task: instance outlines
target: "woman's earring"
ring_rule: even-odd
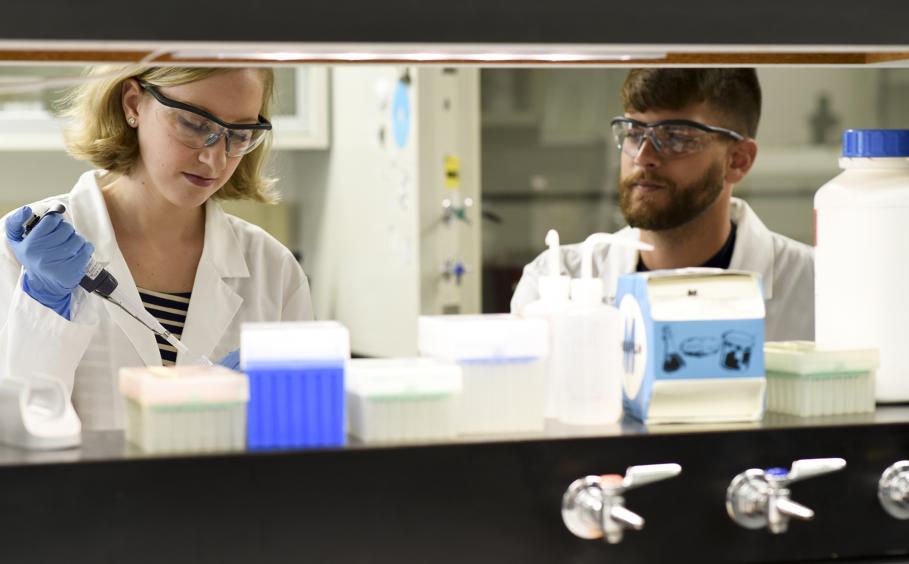
[[[131,116],[127,119],[128,123],[131,127],[135,127],[137,123],[137,122],[136,118]]]

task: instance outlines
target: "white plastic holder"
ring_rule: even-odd
[[[42,375],[32,375],[27,378],[11,377],[0,378],[0,442],[29,450],[47,450],[73,448],[81,445],[81,423],[70,402],[64,384],[58,379]]]

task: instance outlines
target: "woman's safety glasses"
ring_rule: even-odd
[[[645,139],[649,140],[652,146],[660,156],[670,158],[700,152],[707,147],[711,138],[718,134],[738,141],[745,140],[744,136],[729,129],[703,124],[695,121],[679,119],[665,120],[647,124],[630,118],[618,117],[611,121],[612,130],[617,147],[629,157],[637,157]]]
[[[237,124],[224,122],[207,111],[169,98],[159,92],[156,87],[140,81],[140,86],[164,106],[163,118],[177,139],[190,148],[199,149],[212,146],[224,137],[227,156],[238,157],[249,153],[259,146],[272,126],[270,122],[262,116],[258,115],[258,124]]]

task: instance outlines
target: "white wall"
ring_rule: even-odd
[[[810,142],[808,118],[816,110],[819,96],[826,93],[830,96],[832,112],[841,120],[836,129],[877,127],[879,119],[877,109],[878,85],[880,70],[863,68],[765,68],[757,69],[763,92],[763,113],[758,135],[759,143],[777,146],[784,145],[804,145]],[[839,138],[834,135],[834,145]]]
[[[5,206],[11,207],[46,197],[69,192],[82,172],[91,169],[88,165],[70,158],[61,152],[53,151],[6,152],[0,150],[0,170],[3,174],[0,183],[0,202]]]
[[[757,138],[759,146],[758,158],[750,174],[735,190],[746,199],[770,229],[809,244],[813,244],[813,194],[826,182],[840,172],[837,160],[841,149],[840,134],[846,128],[897,127],[880,112],[882,70],[863,68],[761,68],[758,72],[761,81],[764,99],[761,123]],[[819,100],[824,94],[830,99],[830,111],[837,121],[826,144],[812,145],[810,118],[818,111]]]

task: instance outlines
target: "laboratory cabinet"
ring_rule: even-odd
[[[909,407],[879,407],[875,414],[806,419],[773,415],[752,424],[646,426],[627,418],[618,425],[596,428],[553,428],[534,434],[482,437],[421,445],[349,445],[332,449],[242,452],[190,456],[146,455],[127,445],[120,432],[86,432],[81,449],[53,452],[29,452],[0,447],[0,537],[4,562],[141,562],[500,563],[645,563],[896,562],[909,560],[909,520],[894,519],[879,503],[877,489],[882,472],[892,463],[909,458]],[[564,525],[561,510],[564,493],[576,479],[589,475],[624,474],[627,467],[655,463],[680,464],[680,474],[626,492],[625,506],[645,519],[642,530],[627,530],[618,544],[575,537]],[[791,484],[791,499],[815,511],[813,521],[792,520],[784,534],[740,527],[729,518],[724,502],[733,478],[751,468],[789,467],[795,459],[844,458],[845,468]]]

